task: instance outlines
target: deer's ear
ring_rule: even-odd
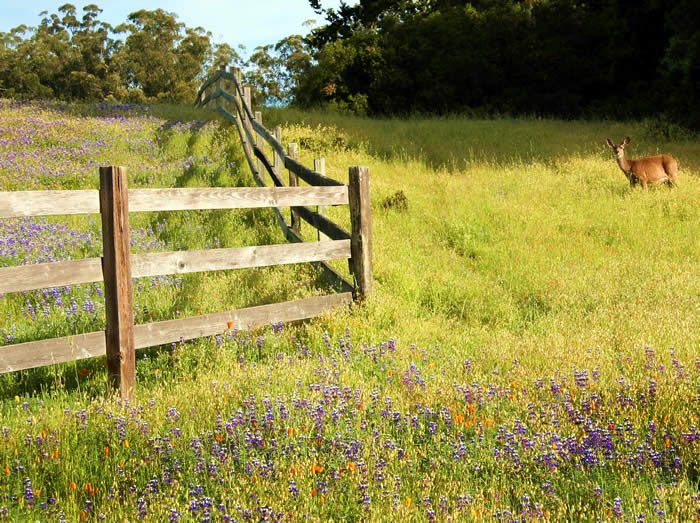
[[[626,137],[623,143],[623,145],[626,145],[630,143],[630,137]]]
[[[610,147],[614,147],[614,143],[608,138],[607,139],[606,138],[607,142],[607,143]]]

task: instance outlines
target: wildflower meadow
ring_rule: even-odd
[[[124,402],[109,392],[105,357],[0,375],[0,521],[569,521],[700,521],[700,287],[698,276],[700,213],[700,146],[689,140],[661,144],[681,160],[681,189],[631,190],[604,145],[606,131],[618,140],[631,125],[642,152],[656,144],[643,123],[441,119],[374,121],[275,109],[265,114],[266,121],[283,125],[283,141],[300,143],[303,163],[324,155],[330,177],[346,181],[348,165],[370,165],[376,294],[367,300],[300,324],[275,323],[258,330],[236,330],[225,324],[217,336],[138,351],[136,397]],[[208,113],[175,106],[105,105],[81,106],[0,100],[0,191],[97,188],[99,165],[126,165],[131,187],[253,186],[235,130]],[[327,293],[321,275],[307,265],[136,279],[134,285],[137,324]],[[131,217],[132,253],[284,242],[270,210],[133,213]],[[96,283],[0,295],[0,359],[4,345],[98,330],[104,327],[103,285]],[[0,220],[0,267],[101,255],[99,216]],[[335,220],[347,222],[346,209],[332,209]]]

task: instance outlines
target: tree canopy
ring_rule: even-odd
[[[196,90],[219,46],[212,46],[211,34],[200,27],[190,28],[177,21],[177,15],[160,9],[152,11],[140,10],[130,14],[126,22],[116,27],[99,20],[102,9],[93,3],[83,7],[81,17],[73,4],[63,4],[56,13],[41,12],[42,19],[37,27],[20,26],[7,33],[0,33],[0,96],[52,97],[70,100],[103,100],[111,96],[116,100],[137,102],[160,101],[191,103],[195,96]]]
[[[351,7],[343,1],[337,10],[323,8],[321,0],[309,0],[309,4],[327,21],[307,37],[314,63],[301,77],[295,92],[296,101],[304,106],[327,105],[379,114],[395,114],[413,111],[435,113],[475,110],[517,114],[530,113],[572,117],[587,115],[618,117],[666,114],[700,128],[700,115],[694,108],[700,81],[700,27],[694,22],[700,18],[700,3],[692,0],[361,0]]]
[[[305,36],[294,34],[255,49],[246,61],[228,43],[214,44],[205,28],[189,28],[172,13],[160,9],[135,11],[117,28],[99,20],[102,11],[95,3],[84,6],[80,14],[73,4],[60,5],[56,13],[43,12],[38,27],[20,26],[0,35],[0,97],[53,97],[71,100],[95,100],[191,102],[205,74],[225,64],[243,67],[245,81],[253,86],[255,103],[295,104],[301,107],[325,106],[355,113],[384,114],[465,112],[548,115],[561,117],[600,116],[613,118],[664,115],[692,128],[700,128],[700,113],[696,108],[700,79],[700,3],[694,0],[362,0],[351,5],[343,0],[337,9],[323,8],[323,0],[307,0],[324,22]]]

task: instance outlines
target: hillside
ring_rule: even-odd
[[[108,396],[104,358],[0,375],[0,519],[211,519],[318,520],[574,519],[655,518],[692,521],[700,515],[698,390],[700,383],[698,304],[700,146],[689,140],[662,141],[648,123],[570,122],[535,119],[444,119],[375,120],[288,111],[267,111],[264,123],[283,126],[283,143],[299,142],[303,163],[324,155],[329,176],[346,182],[348,165],[369,165],[372,186],[375,295],[364,303],[300,325],[275,325],[256,331],[225,331],[214,338],[139,351],[137,399],[126,404]],[[55,104],[20,104],[3,100],[0,110],[0,190],[95,188],[99,164],[126,164],[134,186],[252,185],[234,131],[208,114],[171,107],[62,107]],[[138,281],[136,321],[145,322],[315,294],[323,283],[305,265]],[[133,220],[134,252],[276,243],[282,239],[270,212],[259,210],[142,214]],[[100,284],[0,297],[0,344],[99,329],[103,324]],[[99,227],[94,217],[0,222],[0,263],[10,265],[99,254]],[[630,157],[669,152],[681,163],[680,189],[631,190],[604,141],[631,136]],[[332,217],[347,224],[346,209],[333,208]]]

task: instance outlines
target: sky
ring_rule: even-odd
[[[284,37],[294,34],[307,34],[310,28],[303,25],[306,20],[315,19],[319,26],[325,21],[312,10],[307,0],[172,0],[164,1],[142,0],[81,0],[0,0],[0,32],[7,32],[18,25],[37,26],[42,19],[37,15],[44,10],[58,14],[58,7],[70,2],[77,8],[78,19],[82,18],[82,7],[93,3],[103,10],[99,19],[114,26],[127,21],[128,14],[141,9],[152,10],[161,8],[168,12],[177,14],[179,21],[191,28],[200,26],[212,33],[213,43],[227,43],[236,49],[240,43],[248,49],[245,53],[239,53],[244,57],[249,56],[256,46],[276,43]],[[322,7],[338,9],[341,0],[322,0]],[[345,0],[351,5],[356,2]]]

